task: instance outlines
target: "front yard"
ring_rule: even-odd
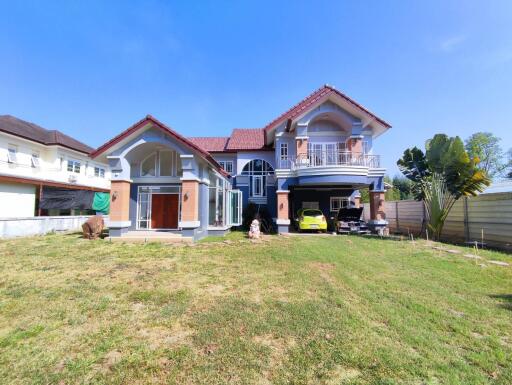
[[[203,242],[195,246],[135,245],[82,240],[78,235],[52,235],[35,238],[0,241],[0,377],[5,384],[140,384],[144,383],[201,384],[512,384],[512,268],[488,263],[491,258],[511,262],[510,256],[493,252],[481,252],[482,260],[475,260],[426,247],[422,241],[416,243],[354,237],[271,237],[257,244],[245,240],[241,234],[231,234],[227,241]]]

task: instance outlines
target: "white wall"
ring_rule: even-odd
[[[0,183],[0,218],[11,217],[33,217],[35,213],[36,186],[25,184],[12,184]]]
[[[63,183],[71,183],[81,185],[108,189],[110,186],[110,173],[108,165],[93,161],[85,154],[62,147],[58,146],[48,146],[20,138],[4,133],[0,133],[0,174],[26,178],[48,180]],[[67,171],[67,162],[69,159],[76,160],[81,163],[80,173],[71,173]],[[16,158],[16,164],[8,163],[8,149],[10,145],[15,146],[17,151]],[[94,177],[94,166],[102,167],[105,171],[105,178]],[[33,167],[31,163],[32,153],[37,153],[39,156],[40,167]]]
[[[22,218],[0,218],[0,238],[7,238],[23,236],[42,235],[54,231],[81,231],[81,225],[91,216],[62,216],[58,217],[44,217]],[[108,226],[108,217],[105,217],[105,226]]]

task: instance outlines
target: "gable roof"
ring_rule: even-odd
[[[230,137],[188,137],[187,139],[203,149],[204,150],[210,152],[222,152],[226,151],[226,146]]]
[[[334,94],[339,96],[363,112],[376,120],[380,123],[390,129],[390,124],[375,115],[367,109],[332,86],[326,84],[312,93],[297,104],[273,120],[264,127],[264,130],[267,131],[279,124],[283,123],[283,122],[294,118],[304,112],[315,104],[319,100]]]
[[[256,129],[233,129],[232,133],[227,145],[226,149],[234,151],[237,150],[259,150],[265,148],[265,139],[264,130],[258,128]]]
[[[210,152],[229,152],[253,150],[262,150],[266,149],[265,138],[265,132],[262,128],[250,129],[237,128],[232,130],[230,137],[190,137],[188,139],[199,146],[204,150]]]
[[[171,136],[184,145],[198,152],[222,174],[226,176],[228,175],[220,166],[215,159],[211,156],[209,152],[205,150],[190,140],[181,135],[149,114],[147,116],[134,124],[127,129],[105,143],[89,155],[94,158],[101,154],[130,135],[142,128],[149,123],[153,124],[158,129]]]
[[[89,154],[95,150],[93,148],[57,130],[48,130],[33,123],[28,122],[10,115],[0,115],[0,131],[32,141],[46,145],[58,145],[64,147],[87,154]]]

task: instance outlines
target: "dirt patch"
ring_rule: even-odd
[[[312,262],[308,265],[313,269],[318,271],[320,275],[323,279],[331,284],[332,284],[336,283],[332,276],[331,273],[336,268],[335,264],[331,263]]]
[[[271,364],[275,364],[274,361],[283,356],[286,351],[296,345],[296,340],[292,337],[285,338],[281,337],[277,337],[271,334],[266,334],[264,335],[255,336],[251,339],[256,343],[265,346],[269,347],[271,350]]]
[[[162,347],[179,345],[183,345],[187,344],[191,335],[193,335],[193,331],[182,325],[178,322],[172,326],[172,328],[159,327],[138,329],[136,336],[145,341],[152,350],[155,350]]]
[[[108,352],[105,356],[101,365],[101,370],[105,372],[107,372],[111,371],[112,367],[114,366],[122,360],[122,353],[116,350],[115,350]]]
[[[358,369],[352,368],[348,368],[340,365],[336,365],[334,369],[329,372],[328,379],[323,383],[326,385],[336,385],[341,384],[354,379],[362,373]]]

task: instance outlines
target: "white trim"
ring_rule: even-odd
[[[201,182],[201,179],[200,179],[196,177],[189,178],[185,177],[182,177],[178,179],[181,181],[194,181]]]
[[[179,227],[182,228],[198,228],[200,225],[200,221],[179,221]]]
[[[367,223],[371,225],[388,225],[388,221],[386,220],[369,220]]]
[[[295,139],[298,140],[305,140],[309,139],[309,136],[296,136]]]
[[[365,166],[333,166],[331,167],[320,166],[316,167],[312,167],[302,168],[296,170],[297,176],[307,176],[311,175],[315,176],[330,175],[356,175],[367,176],[369,173],[369,168]]]
[[[110,228],[121,228],[130,227],[131,225],[131,220],[127,220],[129,221],[109,221],[108,226]]]
[[[209,230],[218,230],[222,231],[230,229],[233,226],[229,226],[225,225],[227,226],[221,226],[217,227],[213,226],[209,226],[208,225],[207,230],[211,231]]]
[[[277,195],[278,194],[281,193],[285,193],[287,194],[291,192],[288,190],[276,190]]]
[[[277,219],[276,222],[277,225],[290,225],[291,221],[288,219]]]
[[[180,154],[180,158],[188,158],[186,159],[192,158],[195,156],[191,154]]]
[[[176,176],[172,177],[173,176],[166,176],[164,177],[134,177],[133,180],[134,183],[166,183],[179,184],[181,180],[181,178]]]
[[[111,183],[114,182],[124,182],[133,183],[133,180],[132,179],[118,178],[113,177],[112,179],[111,177]]]

